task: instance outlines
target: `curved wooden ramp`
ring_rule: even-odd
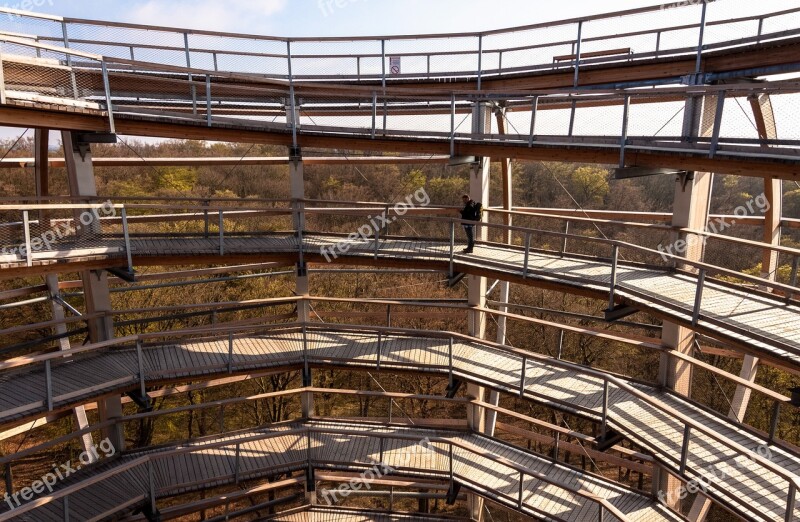
[[[675,322],[694,327],[698,331],[763,357],[789,363],[794,366],[800,365],[800,330],[794,326],[800,321],[800,307],[793,301],[789,304],[782,298],[745,287],[716,280],[705,282],[702,288],[699,311],[694,310],[698,289],[698,276],[691,273],[620,262],[617,268],[615,293],[618,300]],[[531,250],[527,256],[523,248],[479,243],[472,255],[454,254],[453,266],[456,271],[486,274],[517,283],[554,286],[564,291],[582,293],[606,299],[610,291],[612,261],[607,259],[550,254]],[[217,262],[221,259],[262,259],[266,256],[299,257],[299,240],[292,234],[264,237],[239,237],[225,240],[222,256],[218,239],[186,238],[133,239],[131,246],[135,265],[167,263]],[[303,257],[306,261],[369,264],[410,264],[448,271],[450,267],[450,245],[442,242],[391,238],[379,241],[376,249],[375,240],[348,241],[338,236],[308,235],[303,238]],[[67,244],[60,245],[57,251],[43,252],[36,262],[44,265],[56,262],[113,266],[126,258],[123,241],[107,240],[102,248],[77,249]],[[327,258],[322,254],[338,244],[348,244],[347,253]],[[0,258],[0,268],[20,267],[24,262],[9,262],[10,255],[4,264]]]
[[[81,520],[96,520],[140,508],[148,496],[151,472],[156,498],[190,492],[247,479],[263,478],[278,473],[302,472],[308,468],[365,471],[380,463],[393,468],[395,475],[449,478],[451,468],[453,480],[485,497],[527,514],[566,521],[600,520],[602,510],[606,520],[638,522],[675,521],[681,520],[652,499],[597,477],[489,438],[472,433],[382,426],[368,424],[311,422],[306,424],[297,423],[196,441],[181,447],[130,453],[79,472],[60,485],[53,495],[39,499],[41,504],[34,507],[25,505],[12,512],[5,510],[0,519],[42,522],[64,520],[63,497],[69,494],[70,518]]]
[[[330,327],[308,330],[305,341],[301,332],[277,332],[264,336],[202,341],[144,347],[142,354],[145,381],[151,385],[178,380],[195,380],[199,377],[302,367],[307,360],[310,367],[336,367],[438,374],[471,381],[602,422],[606,395],[608,424],[641,446],[648,449],[662,465],[689,480],[707,483],[708,493],[725,506],[753,520],[775,520],[784,518],[792,485],[800,476],[800,449],[769,442],[765,436],[682,397],[647,385],[605,375],[581,366],[538,355],[470,340],[467,336],[453,335],[451,363],[451,340],[407,333],[379,334],[365,329]],[[51,361],[52,397],[54,408],[64,409],[102,394],[137,389],[140,384],[136,348],[129,345],[74,355],[60,362]],[[0,407],[6,414],[2,420],[7,423],[17,417],[39,415],[47,410],[46,370],[40,364],[6,371],[0,378]]]

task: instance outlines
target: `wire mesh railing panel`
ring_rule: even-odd
[[[60,42],[58,45],[63,45],[63,35],[62,24],[57,21],[9,13],[0,13],[0,27],[7,31],[23,35],[38,36],[43,43]]]
[[[685,107],[685,101],[672,101],[655,104],[651,103],[637,103],[635,99],[631,104],[629,114],[629,125],[628,130],[629,136],[653,137],[664,136],[681,136],[683,127],[683,114]]]
[[[437,77],[447,73],[458,73],[477,74],[479,67],[479,61],[478,57],[479,43],[477,37],[450,37],[434,39],[392,39],[386,41],[387,69],[387,76]]]
[[[770,95],[778,138],[784,140],[800,140],[800,129],[797,124],[797,115],[800,110],[800,93],[788,93]]]
[[[0,46],[0,51],[3,55],[3,69],[6,94],[11,97],[32,99],[39,96],[62,98],[74,100],[83,100],[104,92],[99,62],[82,57],[76,57],[63,53],[45,50],[38,52],[34,48],[4,41]],[[80,62],[80,67],[70,68],[68,64],[77,65]]]
[[[749,100],[743,97],[731,97],[725,99],[725,103],[721,122],[720,135],[729,138],[737,138],[758,139],[759,135],[754,116]],[[710,103],[716,103],[716,100],[709,100]]]
[[[794,12],[776,16],[772,16],[765,18],[763,23],[762,32],[765,35],[787,31],[796,31],[799,26],[800,28],[800,12]]]
[[[509,69],[564,66],[556,62],[555,57],[573,55],[576,51],[576,43],[578,35],[578,24],[567,24],[526,30],[510,31],[486,35],[483,42],[484,54],[488,59],[488,64],[497,63],[499,69]],[[492,70],[491,65],[483,69]]]
[[[622,125],[624,109],[622,105],[595,107],[582,107],[578,104],[575,114],[575,118],[573,131],[573,135],[598,136],[621,136],[622,132]]]
[[[545,135],[564,136],[568,134],[569,130],[571,114],[570,108],[550,108],[545,104],[540,103],[539,109],[537,113],[536,120],[535,135]]]
[[[295,41],[291,42],[292,64],[292,73],[299,79],[304,79],[318,77],[322,78],[344,76],[356,78],[359,74],[364,75],[368,74],[366,70],[361,70],[366,64],[362,63],[366,56],[378,61],[378,69],[371,68],[369,73],[380,77],[382,71],[380,67],[381,45],[379,41],[368,41],[342,42],[333,42]]]

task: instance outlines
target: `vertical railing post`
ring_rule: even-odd
[[[387,307],[387,328],[390,328],[392,323],[391,318],[392,320],[391,308],[391,304],[388,304]]]
[[[287,39],[287,66],[289,85],[290,108],[291,112],[292,138],[292,146],[296,149],[298,145],[297,138],[297,130],[298,126],[295,93],[292,66],[291,41]]]
[[[698,276],[698,280],[696,290],[692,319],[692,325],[693,327],[697,326],[700,316],[702,300],[703,293],[706,276],[706,269],[701,269]]]
[[[224,212],[221,208],[218,214],[219,215],[218,219],[219,235],[219,252],[220,256],[224,256],[225,252],[224,245]]]
[[[609,380],[604,378],[603,385],[602,410],[601,425],[601,438],[605,439],[607,432],[608,409],[609,389]]]
[[[450,233],[449,256],[449,271],[448,276],[452,279],[454,275],[454,263],[455,241],[455,221],[451,221],[450,226]]]
[[[212,99],[211,80],[211,76],[207,74],[205,78],[206,78],[206,114],[207,126],[210,127],[212,126]]]
[[[796,497],[797,487],[794,481],[789,481],[789,490],[787,500],[787,507],[785,515],[785,522],[791,522],[796,520],[794,514],[796,501]]]
[[[240,479],[240,462],[241,444],[237,443],[235,447],[234,475],[235,484],[239,485]]]
[[[386,92],[387,81],[386,74],[386,41],[381,39],[382,70],[382,84],[383,106],[383,135],[385,136],[387,128],[388,107],[387,103]]]
[[[562,257],[566,254],[567,250],[568,240],[568,236],[570,229],[570,222],[571,221],[567,220],[565,226],[564,233],[565,235],[563,239],[561,251],[561,257]]]
[[[376,134],[377,114],[377,92],[373,91],[372,104],[372,121],[371,138],[374,139]]]
[[[656,34],[655,58],[658,58],[660,53],[660,48],[662,32],[658,31]]]
[[[709,158],[713,159],[715,156],[718,149],[725,103],[726,95],[726,91],[723,90],[718,92],[714,125],[709,153]]]
[[[53,411],[53,386],[51,366],[51,360],[49,359],[45,361],[45,370],[46,392],[46,401],[47,411]]]
[[[376,356],[377,362],[376,367],[377,371],[380,371],[381,367],[382,347],[382,332],[378,332],[377,347],[377,358]]]
[[[31,239],[30,222],[29,211],[24,209],[23,213],[23,226],[24,230],[25,252],[26,263],[28,267],[32,267],[32,246]]]
[[[376,228],[374,232],[374,240],[375,244],[374,249],[374,258],[377,262],[379,256],[380,236],[380,229]]]
[[[579,82],[579,71],[581,56],[582,37],[583,21],[579,21],[578,24],[578,32],[576,44],[575,61],[575,67],[573,87],[577,89]]]
[[[63,498],[62,508],[63,510],[63,518],[64,522],[69,522],[70,520],[69,495],[65,495]]]
[[[762,17],[758,19],[757,43],[760,43],[763,32],[763,30],[764,18]]]
[[[218,60],[218,56],[217,52],[213,52],[212,54],[213,66],[215,72],[217,72],[219,71]]]
[[[454,386],[453,363],[453,347],[454,341],[452,336],[450,335],[448,345],[448,377],[449,389],[452,390]]]
[[[456,110],[455,97],[455,93],[451,93],[451,117],[450,140],[450,155],[451,157],[455,156],[455,130],[456,132],[455,124]]]
[[[192,104],[193,114],[196,115],[197,113],[197,92],[192,73],[190,71],[188,74],[188,80],[190,84],[190,92],[192,99]],[[189,42],[189,36],[187,32],[183,32],[184,40],[184,46],[186,62],[186,67],[191,70],[191,62]]]
[[[124,242],[127,261],[127,265],[129,273],[132,274],[133,272],[133,268],[130,233],[129,230],[129,225],[127,217],[127,211],[124,205],[121,210],[121,215],[123,232],[123,236]]]
[[[520,471],[519,483],[518,492],[518,497],[517,508],[521,511],[523,504],[524,482],[524,472]]]
[[[109,77],[106,60],[101,58],[101,65],[103,80],[109,123],[110,131],[112,134],[116,134],[115,126],[115,122],[114,118],[112,100]]]
[[[519,387],[519,394],[520,398],[524,398],[525,384],[526,380],[527,366],[527,357],[523,356],[522,359],[521,373]]]
[[[234,338],[234,334],[231,332],[228,337],[228,349],[227,366],[227,370],[228,374],[232,374],[233,364],[233,360]]]
[[[357,79],[359,82],[361,78],[361,57],[357,55],[356,59]]]
[[[701,71],[702,67],[702,59],[704,44],[704,39],[706,24],[707,9],[708,5],[705,1],[701,3],[701,18],[699,35],[699,39],[697,51],[696,62],[696,67],[695,71],[698,75]]]
[[[146,379],[143,358],[142,341],[137,338],[136,345],[139,383],[140,385],[140,393],[142,398],[146,397]]]
[[[571,103],[571,107],[569,123],[568,130],[568,136],[572,138],[574,131],[575,120],[577,107],[577,99],[573,98]]]
[[[526,232],[525,239],[525,247],[523,269],[523,279],[527,278],[528,271],[530,258],[530,254],[531,234],[530,232]]]
[[[613,310],[615,306],[615,293],[617,282],[617,273],[619,253],[619,245],[613,245],[612,250],[612,261],[610,283],[609,301],[609,305],[608,310]]]
[[[682,444],[680,466],[679,468],[680,474],[684,474],[686,470],[691,432],[691,426],[687,424],[684,429],[683,440]]]
[[[4,68],[2,54],[2,47],[0,47],[0,104],[6,104],[7,100],[6,95],[5,81],[4,74]]]
[[[73,96],[75,100],[78,100],[79,96],[78,88],[75,73],[72,67],[72,57],[69,53],[65,53],[66,62],[70,72],[71,85],[73,90]],[[67,24],[66,21],[62,21],[62,30],[63,44],[65,49],[70,49],[70,44],[68,34]]]
[[[620,155],[619,168],[625,168],[625,155],[627,142],[628,138],[629,122],[630,99],[630,95],[624,95],[624,103],[622,127],[620,143]]]
[[[529,142],[528,146],[532,147],[535,139],[536,121],[538,113],[539,96],[534,96],[532,103],[532,110],[530,127]]]
[[[482,87],[482,71],[483,59],[482,61],[483,55],[483,35],[478,35],[478,61],[477,84],[477,90],[480,91]]]

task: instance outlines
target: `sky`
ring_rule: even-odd
[[[449,32],[468,32],[516,26],[659,4],[658,0],[563,0],[559,2],[535,0],[382,0],[5,0],[0,5],[12,8],[32,7],[35,11],[69,17],[110,20],[156,25],[280,36],[351,36],[385,34],[415,34]]]

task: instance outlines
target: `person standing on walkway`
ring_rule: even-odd
[[[482,207],[481,203],[473,201],[468,194],[465,194],[461,197],[464,204],[464,209],[460,211],[461,219],[467,221],[480,221]],[[474,241],[475,225],[463,223],[463,225],[468,241],[468,247],[461,252],[465,253],[473,253]]]

